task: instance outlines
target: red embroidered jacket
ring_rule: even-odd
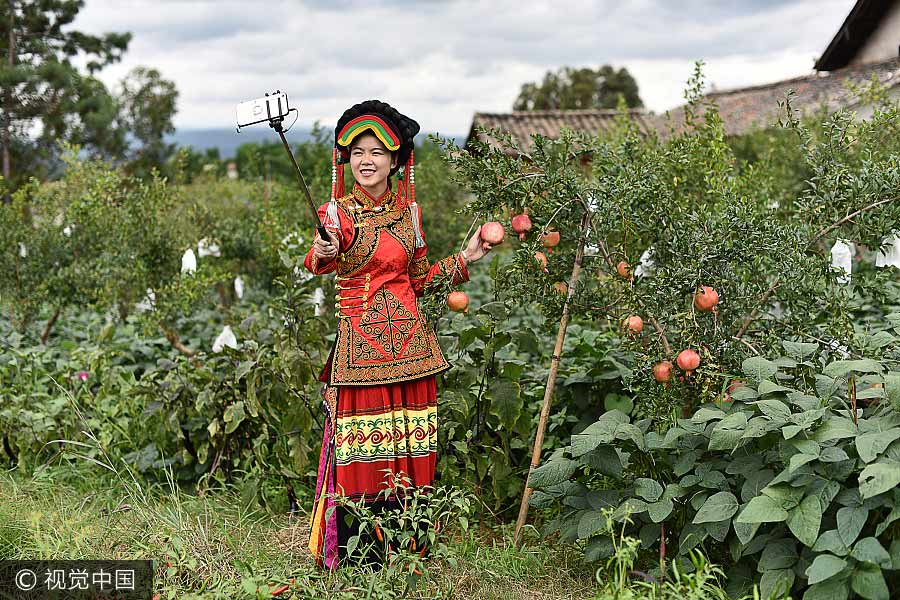
[[[439,273],[452,273],[454,285],[469,280],[465,263],[457,253],[431,265],[427,258],[427,245],[416,248],[412,212],[402,197],[389,188],[381,198],[375,199],[356,184],[351,193],[337,200],[336,223],[334,211],[329,215],[328,202],[317,210],[324,225],[339,233],[339,252],[337,258],[324,263],[319,261],[310,249],[305,260],[306,269],[315,274],[337,273],[336,309],[339,325],[328,380],[331,385],[373,385],[407,381],[438,373],[449,368],[433,332],[420,317],[416,299],[424,294],[424,285]]]

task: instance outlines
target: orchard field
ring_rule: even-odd
[[[487,220],[503,224],[506,240],[471,272],[468,313],[448,310],[449,283],[437,281],[423,301],[452,367],[439,381],[439,478],[430,503],[413,500],[389,540],[406,541],[417,520],[441,524],[431,557],[400,551],[384,569],[347,565],[332,575],[317,571],[305,547],[322,427],[319,375],[335,332],[332,278],[313,278],[301,267],[313,230],[280,146],[245,146],[239,156],[240,178],[225,178],[221,163],[185,151],[176,155],[169,174],[137,176],[109,163],[84,159],[72,147],[60,179],[24,183],[0,213],[0,558],[153,558],[159,597],[736,598],[887,599],[900,583],[900,200],[900,108],[873,89],[861,90],[877,108],[867,121],[846,112],[798,118],[786,97],[781,122],[739,138],[727,138],[715,108],[702,103],[699,72],[689,88],[690,108],[665,137],[639,133],[623,112],[616,128],[594,139],[568,132],[521,149],[497,131],[498,148],[475,142],[468,150],[438,139],[417,147],[417,182],[432,262],[460,248],[468,232]],[[295,150],[315,198],[326,199],[330,180],[330,136],[318,130]],[[530,469],[535,436],[542,436],[539,467]]]

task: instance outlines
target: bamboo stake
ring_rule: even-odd
[[[528,475],[532,473],[540,464],[540,456],[548,419],[551,402],[554,393],[560,359],[569,320],[569,308],[579,279],[583,261],[585,240],[588,227],[590,223],[590,213],[586,211],[582,219],[581,231],[572,272],[570,277],[566,299],[564,303],[560,324],[553,354],[551,358],[551,364],[546,387]],[[527,479],[516,524],[514,544],[517,548],[520,544],[522,539],[522,530],[528,513],[528,502],[533,490],[528,484]]]

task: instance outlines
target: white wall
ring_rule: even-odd
[[[875,62],[879,62],[898,57],[898,48],[900,48],[900,2],[895,1],[879,26],[872,34],[850,63],[850,65],[856,65]]]

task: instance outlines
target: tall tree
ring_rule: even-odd
[[[162,169],[163,165],[174,152],[175,144],[166,143],[165,136],[174,132],[173,118],[177,110],[176,103],[178,93],[174,83],[163,78],[158,70],[144,67],[137,67],[128,74],[121,84],[122,89],[120,97],[120,117],[121,127],[139,144],[134,151],[129,153],[131,170],[137,175],[147,175],[152,168]]]
[[[111,99],[102,84],[92,76],[105,66],[120,59],[131,38],[130,33],[110,33],[95,37],[69,28],[83,6],[83,0],[2,0],[2,14],[0,18],[0,46],[4,51],[6,60],[0,65],[0,87],[2,91],[0,127],[0,153],[2,157],[2,174],[8,190],[19,177],[13,170],[12,148],[26,148],[27,152],[18,156],[21,162],[44,158],[58,141],[83,142],[105,145],[100,150],[108,150],[121,142],[109,129],[116,115]],[[87,75],[80,73],[72,61],[78,57],[86,60]],[[20,164],[22,170],[29,165]]]
[[[636,81],[624,67],[617,70],[607,64],[597,69],[564,67],[555,72],[549,70],[541,83],[527,83],[523,85],[512,109],[519,111],[539,110],[616,108],[620,94],[628,107],[642,107],[643,103],[639,95]]]

